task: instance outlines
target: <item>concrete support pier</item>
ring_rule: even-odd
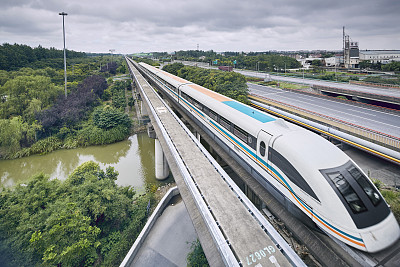
[[[155,142],[155,171],[156,179],[161,180],[162,180],[166,179],[169,175],[169,167],[166,158],[164,154],[159,140],[156,137]]]

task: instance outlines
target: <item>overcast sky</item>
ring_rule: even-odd
[[[58,13],[63,11],[69,14],[65,17],[66,33],[66,45],[68,49],[86,52],[107,52],[111,49],[115,49],[116,53],[125,53],[159,51],[171,51],[196,49],[198,44],[200,50],[229,51],[305,50],[322,49],[339,51],[342,47],[342,27],[346,26],[346,32],[353,41],[358,41],[360,49],[400,49],[400,0],[392,0],[248,0],[117,0],[0,0],[0,43],[16,43],[37,46],[62,48],[62,17]]]

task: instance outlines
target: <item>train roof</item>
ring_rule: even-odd
[[[242,103],[225,96],[201,86],[151,66],[145,63],[138,63],[159,76],[170,84],[186,93],[198,101],[204,104],[208,107],[244,130],[256,137],[261,129],[274,136],[281,135],[289,131],[297,130],[299,126],[287,123],[283,120]]]
[[[234,124],[247,131],[254,136],[257,136],[260,128],[263,128],[263,124],[268,123],[268,133],[275,134],[272,132],[277,132],[281,133],[283,129],[277,129],[282,127],[289,129],[289,125],[284,125],[284,122],[279,120],[275,117],[237,101],[213,91],[166,72],[153,67],[145,63],[140,63],[141,65],[146,67],[147,69],[160,76],[167,82],[186,93],[198,101],[204,104],[222,116],[233,122]],[[275,126],[273,125],[275,121],[277,121]],[[272,130],[273,127],[277,130]]]
[[[275,140],[273,144],[273,148],[280,151],[285,158],[292,159],[301,159],[302,162],[293,162],[297,167],[305,169],[313,169],[317,170],[333,168],[345,164],[349,159],[346,154],[326,139],[307,130],[301,128],[297,131],[287,132]],[[307,166],[303,166],[305,161],[307,162]],[[314,168],[309,168],[310,165]]]

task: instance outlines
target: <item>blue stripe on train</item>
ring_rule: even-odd
[[[274,121],[276,120],[276,119],[264,113],[253,109],[248,106],[238,102],[234,101],[223,101],[222,103],[226,104],[226,105],[239,111],[242,113],[247,115],[263,123]]]

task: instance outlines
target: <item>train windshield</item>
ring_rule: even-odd
[[[357,194],[348,182],[344,177],[343,175],[338,172],[334,172],[336,173],[328,173],[327,175],[331,180],[340,193],[344,198],[354,213],[359,213],[367,210],[367,209]]]
[[[366,177],[353,165],[351,167],[346,170],[350,173],[350,174],[357,182],[366,194],[373,204],[374,206],[378,205],[381,200],[381,198],[379,194]]]
[[[378,223],[385,219],[390,214],[390,210],[380,194],[367,177],[352,161],[349,161],[343,165],[333,168],[320,170],[323,175],[339,197],[352,218],[354,222],[359,229],[369,227]]]

